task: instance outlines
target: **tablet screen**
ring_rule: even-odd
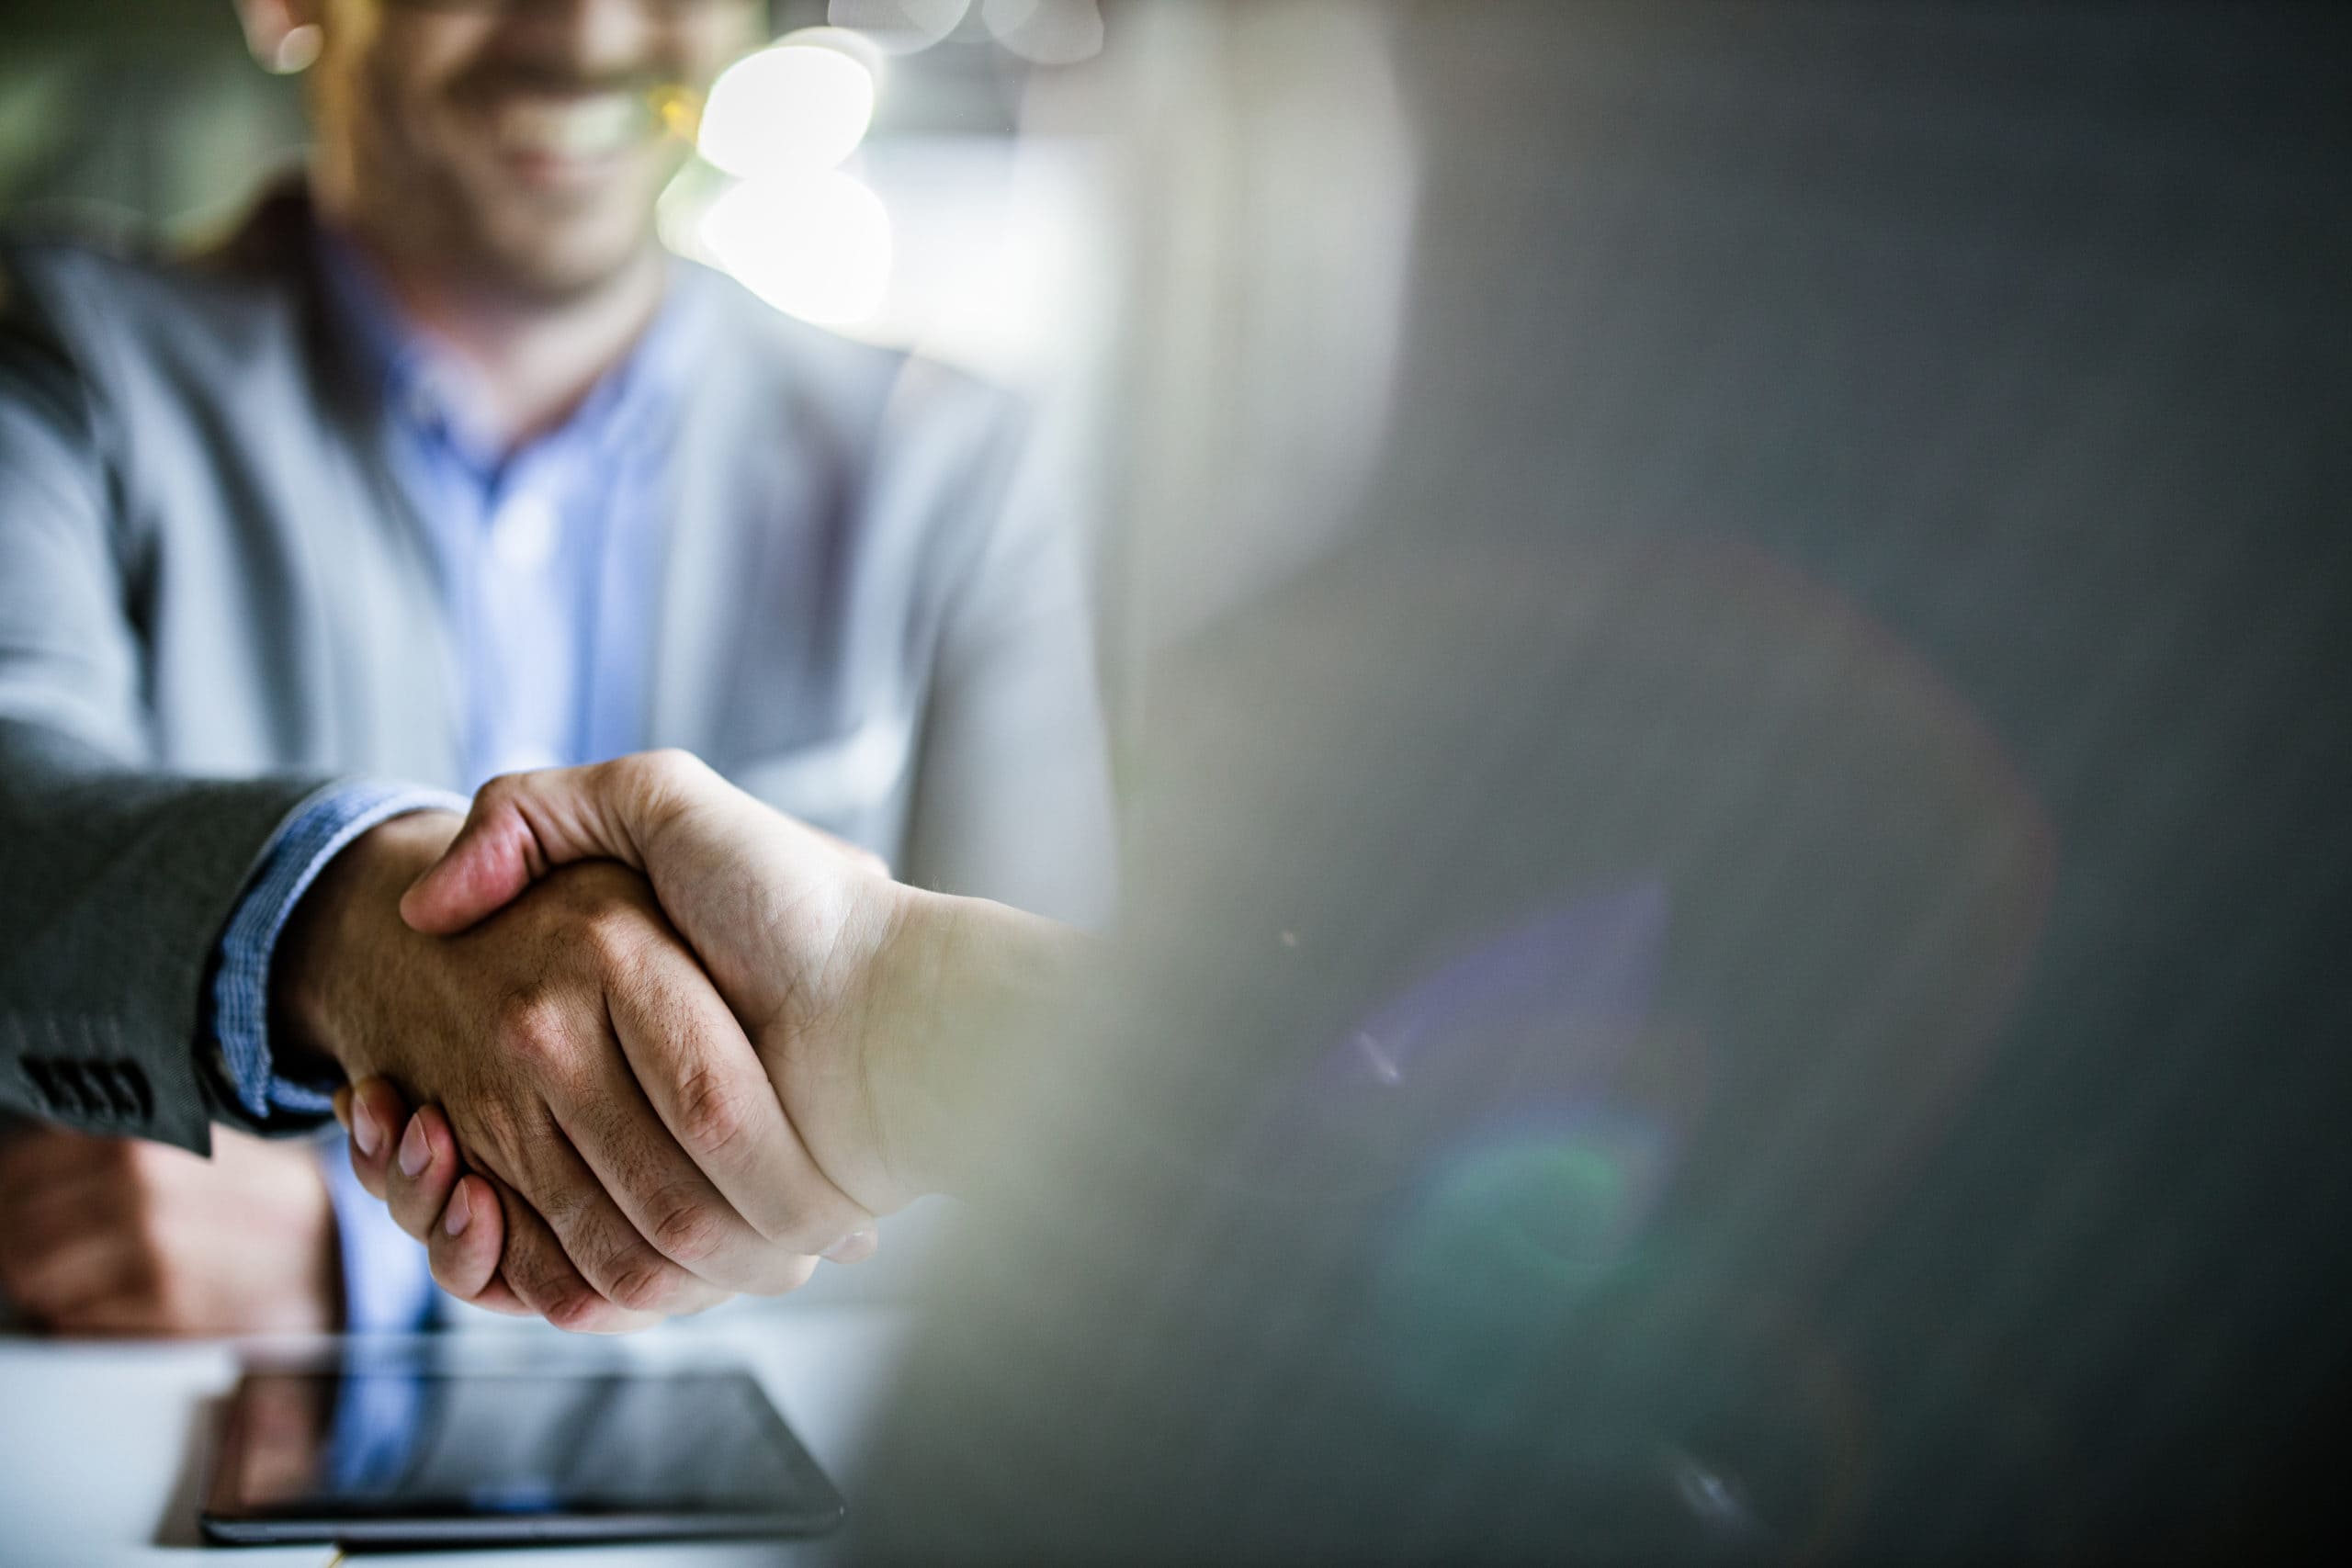
[[[841,1500],[751,1377],[740,1372],[608,1370],[588,1372],[454,1371],[399,1363],[328,1371],[250,1371],[238,1385],[204,1524],[217,1538],[236,1540],[470,1540],[728,1533],[816,1533],[839,1520]]]

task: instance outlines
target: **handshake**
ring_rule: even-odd
[[[353,1085],[335,1096],[358,1178],[428,1249],[435,1280],[458,1299],[585,1331],[621,1331],[706,1307],[736,1292],[781,1293],[807,1280],[820,1258],[851,1263],[875,1250],[875,1218],[958,1179],[973,1102],[1065,976],[1077,938],[1067,929],[987,901],[923,892],[892,881],[877,860],[761,805],[686,753],[655,752],[582,768],[503,777],[484,787],[463,823],[439,812],[393,818],[337,856],[299,907],[279,945],[271,998],[280,1058],[327,1057]]]

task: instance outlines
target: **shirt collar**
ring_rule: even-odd
[[[524,451],[558,444],[608,453],[641,446],[667,434],[685,390],[692,357],[690,342],[704,305],[694,270],[669,259],[663,299],[653,319],[625,356],[600,378],[576,409],[558,426],[513,451],[488,435],[474,373],[417,329],[398,304],[376,264],[346,238],[322,225],[316,231],[318,265],[331,308],[359,351],[363,363],[379,378],[385,406],[399,424],[446,446],[481,476],[495,476]]]

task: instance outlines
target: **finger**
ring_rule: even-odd
[[[491,1281],[472,1298],[461,1298],[469,1305],[500,1314],[523,1318],[536,1318],[539,1315],[521,1301],[503,1281],[503,1275],[494,1275]],[[617,1330],[615,1332],[627,1332],[634,1330]]]
[[[411,1116],[407,1101],[387,1078],[371,1077],[351,1087],[348,1107],[351,1135],[349,1157],[354,1175],[367,1191],[380,1201],[387,1196],[390,1172],[398,1137]]]
[[[604,1180],[581,1155],[560,1117],[526,1153],[528,1187],[509,1182],[544,1221],[582,1278],[605,1299],[629,1313],[664,1316],[693,1311],[729,1293],[702,1280],[658,1251],[623,1211]],[[511,1235],[515,1213],[507,1210]]]
[[[657,1251],[624,1215],[597,1173],[583,1160],[547,1097],[506,1108],[494,1097],[468,1097],[445,1106],[472,1168],[496,1179],[504,1203],[510,1248],[518,1240],[521,1215],[553,1235],[575,1273],[608,1302],[631,1314],[668,1315],[712,1301],[714,1289]],[[503,1032],[507,1066],[570,1106],[594,1097],[620,1060],[602,993],[571,986],[524,1022]],[[510,1261],[502,1271],[525,1302],[560,1324],[564,1316],[564,1281],[543,1265],[539,1271],[551,1303],[534,1298],[531,1281],[517,1277]],[[616,1185],[659,1180],[660,1172],[610,1170]]]
[[[650,1100],[662,1126],[757,1237],[772,1262],[781,1254],[813,1254],[872,1223],[872,1217],[825,1177],[795,1132],[758,1053],[700,969],[682,952],[648,964],[632,984],[616,987],[607,998],[612,1022],[634,1079],[630,1092]],[[791,1288],[784,1274],[768,1272],[764,1281],[739,1287],[767,1293]],[[639,1217],[641,1231],[660,1243],[660,1231],[644,1227],[654,1216]]]
[[[402,917],[413,928],[432,935],[462,931],[503,906],[553,866],[585,858],[616,859],[643,869],[619,796],[630,786],[629,771],[607,763],[494,777],[477,793],[466,821],[441,858],[409,888],[400,904]]]
[[[456,1298],[491,1311],[526,1314],[530,1310],[501,1277],[500,1261],[505,1241],[504,1219],[499,1198],[491,1184],[481,1176],[468,1174],[455,1181],[446,1207],[435,1217],[426,1242],[433,1278],[443,1290]]]
[[[749,1224],[683,1149],[650,1103],[624,1053],[597,1055],[578,1087],[550,1103],[558,1123],[627,1223],[661,1256],[703,1282],[727,1292],[750,1291],[771,1294],[788,1288],[789,1254]],[[661,1004],[627,1000],[617,992],[609,997],[616,1029],[626,1037],[629,1015]],[[746,1042],[740,1046],[756,1071],[757,1062]],[[720,1004],[718,1013],[731,1027],[733,1020]],[[649,985],[634,984],[618,991],[638,992]],[[673,1312],[693,1310],[679,1303],[663,1308]]]
[[[888,863],[866,849],[758,806],[689,752],[669,750],[629,755],[589,766],[499,776],[479,791],[460,832],[401,899],[401,913],[411,928],[431,935],[462,931],[501,908],[554,867],[582,859],[613,859],[662,880],[648,849],[688,813],[718,802],[750,807],[813,836],[861,871],[888,877]]]
[[[878,1232],[871,1228],[849,1234],[821,1254],[826,1261],[846,1265],[858,1263],[871,1258],[878,1249]]]
[[[491,1189],[498,1202],[505,1236],[498,1270],[517,1301],[530,1312],[570,1332],[621,1333],[652,1325],[660,1314],[630,1311],[618,1306],[592,1287],[574,1264],[549,1224],[510,1187],[492,1177],[469,1177],[469,1204],[476,1194],[471,1183],[478,1179]]]
[[[440,1109],[425,1105],[409,1118],[387,1168],[385,1199],[393,1218],[402,1230],[418,1241],[429,1241],[432,1229],[449,1202],[462,1168],[457,1143]]]

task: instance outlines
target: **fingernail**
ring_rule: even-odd
[[[453,1238],[463,1235],[470,1222],[469,1207],[465,1187],[459,1185],[453,1193],[445,1212],[444,1225],[447,1234]]]
[[[376,1119],[365,1104],[354,1098],[352,1136],[363,1155],[371,1158],[377,1155],[381,1145],[382,1132]]]
[[[867,1229],[851,1233],[826,1249],[821,1255],[826,1259],[838,1263],[854,1263],[873,1255],[878,1245],[878,1237],[873,1230]]]
[[[430,1146],[418,1118],[412,1117],[399,1149],[399,1165],[403,1176],[413,1178],[424,1168],[430,1156]]]

